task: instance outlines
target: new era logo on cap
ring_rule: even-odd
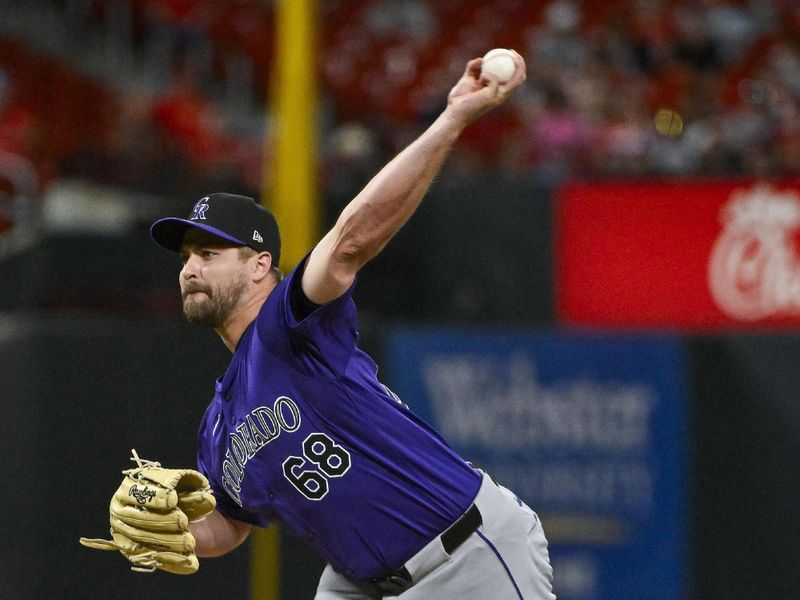
[[[195,203],[188,218],[169,217],[158,220],[151,226],[150,235],[159,245],[175,252],[179,251],[187,229],[192,227],[201,229],[237,245],[247,246],[259,251],[268,251],[272,256],[274,264],[278,264],[280,256],[280,235],[274,216],[252,198],[229,193],[215,193],[203,197]]]

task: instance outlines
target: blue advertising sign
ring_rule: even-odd
[[[685,392],[683,353],[676,338],[660,336],[492,333],[404,330],[391,335],[386,354],[391,387],[416,413],[436,427],[460,453],[517,493],[540,515],[550,543],[550,554],[555,574],[555,590],[560,600],[679,600],[687,596],[686,481],[687,458],[684,410]]]

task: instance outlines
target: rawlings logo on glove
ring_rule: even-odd
[[[118,550],[131,562],[133,571],[151,572],[157,569],[179,574],[190,574],[197,571],[199,563],[195,553],[195,540],[188,528],[190,522],[197,521],[208,515],[217,506],[208,481],[200,472],[190,469],[165,469],[157,462],[141,460],[135,450],[131,450],[138,467],[123,471],[125,477],[110,501],[111,540],[80,538],[80,543],[88,547],[103,550]]]
[[[139,504],[144,504],[149,501],[156,496],[157,492],[156,490],[150,490],[147,486],[143,489],[139,489],[136,485],[132,485],[129,490],[129,495],[133,496]]]

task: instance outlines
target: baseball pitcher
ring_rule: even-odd
[[[345,208],[331,230],[285,278],[278,269],[280,238],[275,218],[251,198],[222,192],[198,199],[187,218],[167,217],[154,222],[150,234],[159,245],[182,256],[179,279],[185,315],[190,322],[213,327],[233,354],[226,372],[219,377],[199,430],[197,470],[171,470],[137,459],[111,503],[112,540],[82,540],[90,546],[121,551],[137,569],[190,573],[198,568],[197,557],[215,557],[229,552],[244,541],[252,528],[278,521],[310,543],[328,563],[319,582],[315,600],[362,600],[401,597],[405,600],[553,600],[547,544],[538,516],[511,492],[468,463],[378,379],[376,363],[358,347],[358,322],[352,295],[359,269],[380,252],[415,211],[460,134],[470,123],[503,101],[525,81],[525,63],[513,52],[514,73],[506,83],[481,70],[482,58],[472,59],[449,94],[446,108],[426,131],[384,167]]]

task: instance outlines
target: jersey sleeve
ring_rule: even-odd
[[[265,519],[258,515],[244,510],[229,499],[229,498],[221,488],[218,490],[212,483],[212,488],[217,504],[216,508],[223,516],[253,525],[259,527],[265,527],[271,522]]]
[[[342,296],[317,308],[303,318],[298,320],[292,309],[292,286],[300,286],[307,257],[275,288],[264,304],[256,320],[257,332],[263,344],[284,361],[315,375],[324,370],[337,376],[343,373],[357,345],[358,329],[356,309],[352,297],[355,283]]]

